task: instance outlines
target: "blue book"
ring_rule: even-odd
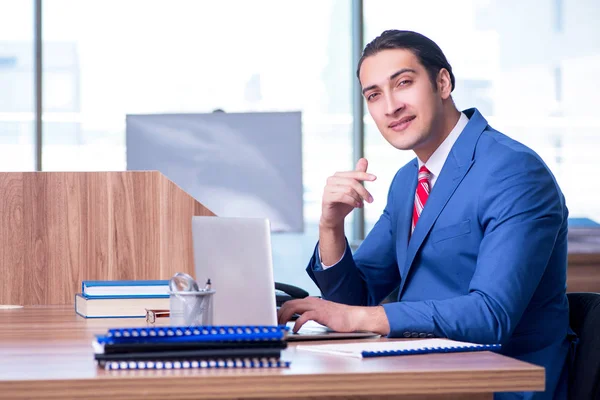
[[[91,298],[107,297],[114,298],[141,297],[156,297],[160,296],[168,298],[169,284],[169,280],[108,280],[104,281],[98,280],[87,280],[82,282],[82,288],[81,292],[84,297]]]

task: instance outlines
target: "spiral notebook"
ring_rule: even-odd
[[[467,342],[462,342],[445,339],[426,339],[422,340],[389,341],[381,342],[368,342],[318,345],[298,345],[296,349],[321,353],[362,358],[405,355],[437,353],[470,352],[474,351],[497,350],[501,347],[499,344],[486,345]]]
[[[128,353],[96,353],[94,358],[98,361],[146,361],[167,360],[171,361],[198,360],[228,359],[247,358],[280,358],[281,349],[240,348],[232,348],[230,349],[214,349],[171,351],[156,351]]]
[[[99,352],[103,354],[147,353],[166,352],[199,351],[224,350],[228,351],[234,349],[256,349],[257,351],[268,350],[282,350],[287,348],[287,341],[271,340],[266,341],[245,341],[223,342],[196,342],[192,341],[184,342],[146,342],[124,343],[112,343],[95,346],[95,348],[100,348]]]
[[[284,340],[286,334],[289,329],[285,326],[173,326],[169,327],[118,328],[114,329],[109,329],[106,335],[97,335],[96,340],[100,345],[125,343],[157,343],[180,342],[223,342],[246,341],[271,341]]]
[[[289,366],[289,362],[280,360],[281,351],[286,348],[287,344],[284,339],[288,329],[284,326],[211,326],[201,327],[173,326],[171,327],[154,327],[109,329],[105,335],[97,335],[93,343],[95,353],[94,357],[100,367],[110,370],[218,368],[283,368]]]
[[[237,358],[235,359],[194,360],[186,360],[182,361],[178,360],[172,361],[167,360],[145,361],[102,361],[97,364],[105,370],[133,370],[156,369],[160,370],[167,369],[178,369],[233,368],[287,368],[291,363],[277,359],[261,358],[262,359],[253,358]]]

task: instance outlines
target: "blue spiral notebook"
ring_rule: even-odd
[[[315,352],[360,358],[422,354],[439,353],[471,352],[476,351],[496,351],[502,346],[498,344],[479,344],[467,342],[462,342],[445,339],[425,339],[421,340],[413,340],[369,342],[315,345],[300,345],[295,348],[302,350]]]
[[[181,326],[159,327],[125,328],[121,328],[109,329],[106,335],[97,335],[96,340],[99,345],[125,343],[157,343],[180,342],[225,342],[248,341],[271,341],[284,340],[286,333],[290,329],[282,325],[280,326]]]

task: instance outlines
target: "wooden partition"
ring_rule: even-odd
[[[600,293],[600,252],[598,253],[591,253],[569,254],[569,259],[567,275],[567,292],[593,292]]]
[[[600,292],[600,228],[596,227],[573,227],[569,226],[568,245],[569,249],[568,253],[567,288],[567,292]]]
[[[135,172],[54,172],[0,173],[0,304],[36,305],[73,304],[75,293],[80,292],[82,280],[105,279],[167,279],[177,271],[193,273],[193,255],[191,231],[191,217],[195,215],[215,215],[156,170]]]

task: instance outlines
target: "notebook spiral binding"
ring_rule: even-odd
[[[501,344],[482,344],[475,346],[457,346],[445,348],[439,347],[426,347],[418,349],[397,350],[389,351],[363,351],[362,354],[363,358],[372,357],[407,355],[425,354],[436,353],[446,353],[467,352],[471,352],[475,350],[488,350],[493,351],[501,348]]]
[[[255,358],[253,359],[217,359],[213,360],[167,361],[163,360],[151,361],[117,361],[99,362],[100,367],[102,367],[106,370],[142,370],[146,369],[151,370],[185,369],[226,368],[286,368],[290,366],[290,361],[282,361],[276,358]]]
[[[283,340],[289,328],[283,325],[278,326],[187,326],[153,327],[125,328],[109,329],[106,335],[96,337],[99,344],[109,344],[133,341],[147,340],[176,341],[194,340],[195,341],[246,341]]]

